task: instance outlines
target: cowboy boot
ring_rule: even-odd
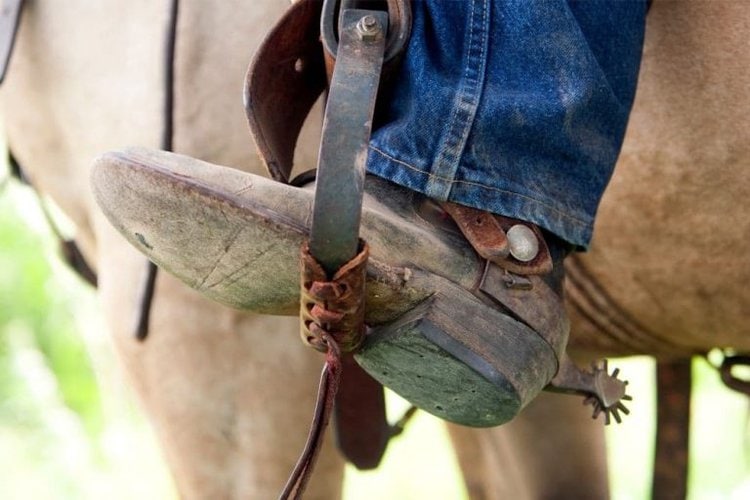
[[[495,426],[510,420],[558,375],[576,382],[568,390],[592,394],[595,383],[606,386],[597,396],[602,410],[619,403],[625,387],[593,373],[587,378],[572,368],[565,353],[569,327],[562,303],[562,260],[567,250],[556,240],[547,247],[541,232],[530,224],[492,216],[502,226],[523,226],[539,248],[529,264],[500,249],[493,255],[481,256],[466,239],[482,235],[464,221],[460,229],[446,212],[461,220],[461,207],[440,206],[421,195],[375,177],[367,177],[360,235],[370,246],[366,288],[366,324],[370,326],[364,346],[356,355],[357,362],[373,377],[420,408],[447,420],[471,426]],[[299,188],[229,168],[170,153],[135,149],[103,156],[97,160],[91,175],[95,197],[107,217],[126,239],[158,265],[207,297],[229,306],[258,313],[296,315],[299,307],[299,250],[307,236],[315,186]],[[493,245],[477,245],[492,254]]]

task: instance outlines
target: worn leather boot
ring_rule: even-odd
[[[425,197],[378,178],[367,177],[360,235],[370,246],[366,288],[366,321],[369,329],[364,347],[356,354],[357,362],[377,380],[428,412],[450,421],[473,426],[495,426],[510,420],[554,378],[564,354],[569,329],[561,298],[563,245],[555,240],[551,245],[535,226],[452,205],[438,205]],[[306,239],[313,200],[313,188],[297,188],[254,175],[170,153],[139,150],[107,154],[96,161],[92,176],[95,198],[108,218],[130,243],[163,268],[208,297],[232,307],[260,313],[297,315],[300,302],[299,249]]]

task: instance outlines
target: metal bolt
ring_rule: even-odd
[[[371,15],[366,15],[359,20],[356,26],[360,39],[368,41],[373,40],[380,34],[381,28],[377,19]]]
[[[539,243],[536,234],[526,225],[518,224],[511,227],[507,232],[507,237],[510,254],[516,259],[522,262],[528,262],[533,260],[539,254]]]

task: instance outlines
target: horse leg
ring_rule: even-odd
[[[236,312],[205,300],[163,272],[158,276],[150,326],[153,334],[142,347],[115,330],[117,348],[156,428],[181,491],[200,497],[233,496],[240,498],[271,498],[278,495],[303,446],[312,414],[322,358],[302,345],[295,333],[300,326],[296,318],[271,318]],[[258,174],[264,171],[252,146],[239,91],[254,46],[287,4],[283,0],[260,2],[235,1],[228,4],[209,6],[202,2],[181,2],[177,25],[174,91],[175,95],[173,142],[175,151],[222,164],[236,166]],[[329,441],[321,454],[307,494],[311,498],[339,498],[344,465]],[[177,388],[175,400],[165,400],[151,385]],[[145,270],[142,257],[133,256],[133,267],[142,280]],[[110,299],[106,283],[102,285],[106,304],[112,304],[119,290],[112,290]],[[159,373],[154,368],[165,365],[164,360],[169,359],[169,377]],[[213,463],[207,466],[202,449],[212,450]],[[119,234],[112,237],[117,242],[123,241]],[[315,143],[305,144],[314,151]]]
[[[115,347],[129,380],[155,428],[180,494],[186,498],[271,498],[279,493],[304,444],[312,412],[322,358],[303,346],[293,334],[298,319],[244,314],[210,302],[164,273],[159,276],[151,322],[152,335],[143,344],[132,337],[134,313],[137,308],[137,285],[143,269],[143,257],[130,247],[101,219],[96,229],[99,243],[100,294]],[[329,441],[320,455],[318,467],[309,488],[309,498],[339,498],[344,465]]]
[[[543,393],[512,421],[504,426],[488,429],[448,426],[471,499],[499,499],[508,498],[523,499],[558,498],[599,499],[608,497],[608,482],[602,421],[591,421],[589,408],[583,406],[579,398]]]
[[[45,0],[27,4],[12,65],[3,88],[3,109],[11,144],[37,186],[57,201],[78,226],[79,242],[98,271],[102,287],[101,298],[119,355],[160,437],[180,490],[186,497],[276,496],[302,445],[311,413],[320,360],[297,344],[295,320],[242,315],[211,304],[177,285],[165,274],[159,275],[149,341],[141,345],[132,338],[145,262],[105,223],[100,222],[88,188],[88,166],[95,155],[127,145],[157,146],[165,118],[163,107],[164,42],[169,2],[122,1],[63,3]],[[246,128],[239,90],[249,57],[268,24],[286,8],[284,0],[253,1],[238,6],[185,2],[178,22],[175,127],[175,147],[215,160],[261,171]],[[311,494],[334,499],[338,494],[342,466],[333,452],[321,456],[320,481],[311,485]],[[226,26],[233,36],[215,36],[229,11],[237,22]],[[200,24],[201,15],[212,22]]]

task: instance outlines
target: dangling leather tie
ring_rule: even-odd
[[[341,351],[335,340],[323,331],[318,339],[326,346],[326,359],[320,379],[313,419],[305,447],[288,480],[280,496],[281,500],[301,498],[310,478],[333,410],[335,399],[341,376]]]
[[[359,253],[350,261],[339,269],[330,280],[320,263],[311,255],[307,242],[301,248],[301,334],[303,342],[317,350],[326,353],[326,360],[321,375],[313,419],[305,447],[281,495],[281,499],[300,498],[308,482],[321,447],[322,441],[334,407],[343,369],[343,357],[357,350],[363,344],[365,331],[364,320],[364,288],[369,247],[361,240]]]

